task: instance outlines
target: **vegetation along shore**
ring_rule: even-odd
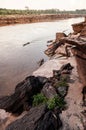
[[[52,21],[62,19],[73,18],[77,17],[81,17],[86,16],[86,10],[82,10],[70,11],[61,11],[56,9],[46,10],[29,10],[27,6],[25,10],[20,10],[4,9],[0,9],[0,26],[3,26],[13,24],[19,24],[28,23],[41,22]]]

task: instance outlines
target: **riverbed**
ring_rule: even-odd
[[[2,95],[6,95],[12,93],[14,89],[16,84],[23,80],[23,79],[29,75],[31,75],[33,71],[34,71],[39,67],[37,63],[40,59],[44,58],[45,62],[46,61],[49,59],[44,53],[45,48],[46,50],[47,41],[50,40],[55,39],[55,36],[56,32],[64,32],[67,34],[68,34],[73,31],[72,30],[71,24],[76,23],[82,21],[84,21],[84,18],[70,18],[72,19],[64,20],[60,20],[52,22],[44,22],[38,23],[24,24],[12,25],[8,26],[0,27],[0,96]],[[26,42],[30,42],[31,43],[26,46],[23,46],[23,44],[28,43]]]

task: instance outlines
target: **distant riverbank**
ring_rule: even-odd
[[[50,14],[48,15],[0,15],[0,26],[4,26],[8,25],[19,24],[31,23],[40,22],[46,22],[58,20],[70,18],[83,17],[81,15],[77,15],[65,14],[58,14],[56,15]]]

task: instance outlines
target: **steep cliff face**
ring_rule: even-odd
[[[73,28],[74,32],[79,32],[80,29],[80,36],[78,38],[79,40],[78,45],[77,43],[75,50],[74,48],[74,52],[76,59],[77,63],[78,71],[82,80],[83,83],[86,87],[86,19],[85,17],[85,21],[81,23],[76,25],[77,24],[73,25]],[[80,43],[81,41],[81,45],[80,47]],[[74,29],[77,28],[76,30]]]
[[[81,31],[80,36],[85,37],[86,37],[86,23],[84,27]]]
[[[82,81],[83,85],[86,86],[86,54],[85,54],[76,48],[76,49],[73,50],[76,52],[74,52],[77,63],[78,72]]]
[[[86,86],[86,19],[85,17],[85,21],[81,23],[77,24],[73,24],[72,26],[74,31],[74,34],[77,34],[73,36],[73,33],[71,37],[69,35],[66,39],[65,37],[61,39],[61,42],[65,44],[68,43],[70,46],[71,44],[73,55],[74,53],[77,63],[78,72],[80,75],[80,77],[82,80],[83,85]]]

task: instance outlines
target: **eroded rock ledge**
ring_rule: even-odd
[[[69,34],[67,37],[64,33],[59,32],[61,33],[57,33],[56,38],[56,39],[52,44],[48,45],[48,49],[45,52],[46,54],[51,56],[55,54],[59,54],[69,57],[71,54],[72,53],[68,50],[71,50],[74,55],[75,55],[77,63],[78,69],[79,72],[82,79],[84,85],[86,86],[86,81],[85,83],[86,77],[86,72],[85,74],[86,66],[86,18],[85,21],[78,24],[77,22],[77,24],[73,24],[72,26],[74,31],[73,34]]]

